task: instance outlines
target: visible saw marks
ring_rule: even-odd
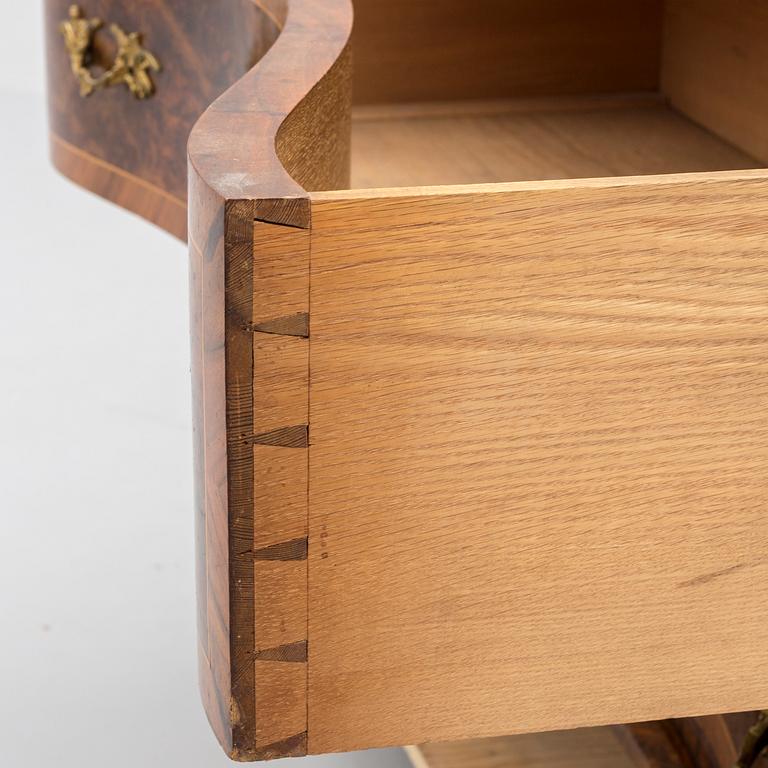
[[[256,749],[259,759],[305,754],[307,747],[307,626],[308,535],[307,516],[309,421],[309,254],[308,219],[294,217],[300,207],[287,211],[274,208],[269,200],[256,205],[257,219],[253,224],[253,313],[246,330],[251,334],[253,362],[253,432],[245,438],[252,451],[254,474],[253,534],[254,624],[253,662],[255,671]],[[259,220],[268,216],[275,223]]]

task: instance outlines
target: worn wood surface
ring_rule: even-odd
[[[321,751],[644,720],[761,707],[766,701],[765,621],[754,607],[766,570],[761,522],[766,503],[768,407],[768,265],[765,254],[768,177],[764,171],[733,174],[509,185],[459,194],[317,195],[313,197],[310,386],[310,750]]]
[[[490,98],[560,94],[655,90],[658,83],[661,30],[662,0],[625,0],[618,4],[600,0],[479,0],[470,6],[461,0],[355,0],[355,99],[360,104],[432,100]]]
[[[353,115],[353,188],[501,182],[527,180],[714,171],[759,167],[760,162],[723,141],[670,108],[658,94],[570,97],[358,107]]]
[[[768,67],[767,63],[768,5],[762,0],[667,0],[664,28],[664,45],[661,87],[674,106],[708,128],[768,164]]]

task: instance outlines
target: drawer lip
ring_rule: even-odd
[[[517,192],[579,190],[637,187],[655,187],[663,185],[699,185],[705,183],[715,183],[765,180],[768,184],[768,169],[758,169],[628,176],[603,177],[493,183],[367,188],[310,192],[311,202],[341,201],[393,198],[451,197],[503,194]]]
[[[192,129],[187,146],[190,169],[224,200],[253,200],[308,199],[308,193],[291,175],[290,162],[282,161],[278,148],[279,136],[291,121],[291,117],[349,49],[353,18],[352,0],[329,0],[321,5],[311,0],[286,0],[288,14],[280,35],[266,54],[249,72],[210,105]],[[274,222],[296,226],[307,226],[308,201],[296,219]]]

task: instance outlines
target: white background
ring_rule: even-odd
[[[4,10],[5,28],[0,54],[0,391],[0,766],[4,768],[212,768],[231,765],[217,746],[202,712],[196,681],[191,438],[186,248],[175,239],[58,177],[48,166],[40,0],[23,0]],[[402,768],[407,764],[402,752],[391,750],[286,762],[291,766]]]

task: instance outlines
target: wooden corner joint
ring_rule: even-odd
[[[240,408],[229,420],[238,447],[230,453],[230,492],[240,496],[245,505],[230,497],[230,507],[243,513],[230,516],[230,537],[232,596],[232,677],[239,722],[234,728],[233,758],[240,760],[259,760],[307,754],[307,565],[308,543],[307,504],[309,425],[309,260],[308,202],[291,199],[282,207],[277,200],[255,201],[249,206],[234,206],[239,221],[230,223],[227,259],[234,301],[227,306],[233,324],[227,339],[228,352],[242,346],[242,354],[226,372],[239,394],[247,381],[248,405],[228,396],[228,409]]]
[[[246,325],[247,330],[256,333],[261,333],[305,338],[309,338],[309,314],[305,312],[301,312],[290,315],[266,320],[256,323],[251,323]]]
[[[303,732],[271,744],[249,750],[234,748],[230,756],[234,760],[240,762],[255,762],[290,757],[301,757],[307,755],[307,733]]]

